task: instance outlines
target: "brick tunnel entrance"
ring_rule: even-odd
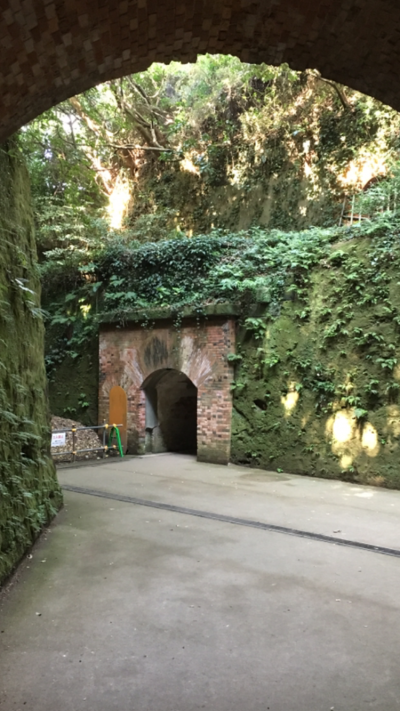
[[[127,404],[127,451],[132,454],[169,451],[197,453],[198,460],[224,464],[229,462],[231,433],[233,368],[229,357],[235,348],[235,320],[233,307],[229,304],[209,304],[200,318],[190,313],[184,316],[177,330],[169,312],[154,312],[151,327],[141,325],[134,319],[123,326],[104,315],[99,334],[99,422],[108,421],[110,394],[117,385],[125,391]]]
[[[152,373],[144,382],[142,386],[145,396],[145,452],[154,453],[169,451],[183,453],[197,453],[197,388],[183,372],[170,368],[165,368]]]

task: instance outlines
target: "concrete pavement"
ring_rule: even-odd
[[[66,507],[21,566],[17,582],[0,599],[0,710],[65,711],[188,711],[202,708],[217,711],[354,711],[365,709],[388,711],[400,710],[400,559],[320,542],[67,491],[65,495]],[[61,483],[103,491],[111,496],[120,494],[271,523],[400,549],[400,493],[234,467],[221,467],[197,463],[190,457],[167,454],[59,470]]]

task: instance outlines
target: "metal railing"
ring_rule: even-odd
[[[102,425],[94,426],[86,426],[74,427],[52,430],[52,434],[72,433],[72,450],[70,451],[52,452],[52,456],[61,456],[72,455],[72,461],[74,462],[77,454],[88,452],[92,452],[101,451],[103,459],[108,450],[117,450],[118,446],[114,444],[110,446],[106,444],[106,434],[108,429],[114,428],[119,430],[124,425],[120,424],[115,424],[103,423]],[[102,441],[102,445],[96,447],[80,449],[76,449],[76,433],[80,431],[89,430],[100,430],[103,429]]]

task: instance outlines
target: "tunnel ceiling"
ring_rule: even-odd
[[[185,62],[194,61],[198,53],[220,53],[233,54],[248,62],[277,64],[288,62],[293,69],[318,68],[324,76],[364,92],[400,109],[400,2],[394,0],[158,0],[0,0],[1,15],[0,36],[0,142],[25,123],[55,104],[106,80],[145,69],[154,61],[168,62],[173,59]]]

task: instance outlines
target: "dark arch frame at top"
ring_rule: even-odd
[[[244,62],[278,64],[286,62],[294,69],[316,68],[326,77],[371,95],[400,110],[400,92],[397,79],[400,72],[400,49],[398,39],[400,28],[400,4],[392,0],[383,4],[380,0],[229,0],[118,0],[32,0],[27,10],[22,0],[0,0],[0,143],[27,122],[59,102],[107,80],[144,70],[154,61],[168,62],[174,59],[192,63],[200,52],[234,54]]]

